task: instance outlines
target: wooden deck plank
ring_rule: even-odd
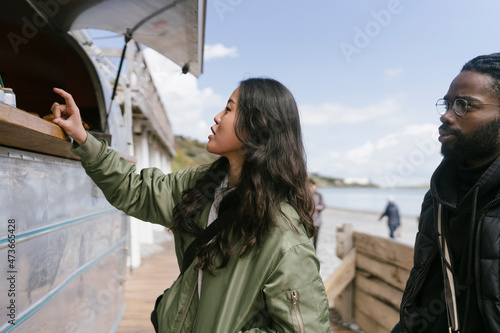
[[[167,288],[173,283],[179,274],[175,254],[173,241],[162,243],[165,249],[150,256],[142,259],[142,264],[131,273],[129,272],[125,286],[125,311],[115,333],[154,333],[153,327],[150,321],[150,314],[153,309],[156,298]]]

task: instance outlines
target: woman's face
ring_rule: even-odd
[[[231,162],[236,161],[243,161],[245,156],[242,142],[237,137],[235,131],[235,123],[238,111],[239,87],[234,90],[227,103],[226,108],[214,117],[215,124],[211,128],[213,134],[208,136],[209,141],[207,144],[206,148],[208,152],[224,156]]]

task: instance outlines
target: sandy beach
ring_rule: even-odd
[[[322,213],[322,225],[319,233],[317,255],[321,264],[321,277],[325,280],[331,274],[341,261],[336,255],[336,234],[337,228],[345,224],[352,224],[353,230],[373,235],[389,238],[389,231],[386,217],[379,221],[380,212],[367,212],[328,207]],[[413,246],[418,227],[417,216],[401,216],[401,237],[394,240],[396,242],[401,242]]]

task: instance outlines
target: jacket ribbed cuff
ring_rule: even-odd
[[[87,132],[87,138],[85,142],[81,145],[74,143],[71,149],[72,152],[77,155],[81,158],[82,163],[89,164],[96,160],[96,159],[100,154],[103,149],[107,144],[104,140],[100,140],[96,139],[93,135]]]

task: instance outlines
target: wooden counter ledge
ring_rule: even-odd
[[[12,147],[35,152],[78,160],[81,159],[76,155],[70,151],[72,143],[69,138],[60,127],[52,123],[27,112],[0,102],[0,145]],[[124,154],[119,152],[121,156],[130,162],[135,163],[136,161],[135,157]]]

